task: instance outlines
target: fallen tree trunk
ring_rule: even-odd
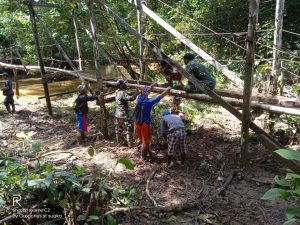
[[[267,104],[252,102],[251,104],[251,108],[259,109],[264,110],[275,113],[282,114],[287,114],[300,116],[300,108],[285,107],[268,104]],[[215,104],[218,104],[218,102],[210,97],[204,94],[189,94],[184,91],[171,89],[170,95],[184,98],[197,100]],[[242,100],[230,98],[221,98],[225,101],[230,104],[234,106],[241,107],[242,105]],[[157,87],[155,87],[151,90],[156,93],[162,93],[165,89],[166,88]],[[127,86],[133,88],[140,88],[143,86],[136,84],[128,83]],[[104,81],[105,84],[112,86],[116,86],[116,82],[112,81]]]

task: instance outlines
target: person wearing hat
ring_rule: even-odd
[[[161,60],[160,63],[160,73],[162,73],[165,78],[167,82],[167,84],[165,85],[172,87],[173,85],[173,81],[178,81],[180,86],[183,86],[182,79],[183,79],[183,75],[180,73],[174,70],[175,69],[164,60]]]
[[[5,81],[5,86],[2,90],[4,97],[5,95],[4,104],[6,108],[9,113],[12,112],[14,113],[15,111],[14,97],[14,93],[12,85],[12,81],[9,78],[8,73],[5,72],[0,75],[2,76]],[[11,105],[12,109],[10,107]]]
[[[88,105],[88,101],[93,101],[99,99],[100,101],[101,94],[96,96],[88,96],[87,94],[88,90],[86,86],[87,85],[82,84],[77,87],[79,94],[75,101],[75,108],[74,106],[76,120],[77,122],[77,136],[82,139],[81,140],[85,139],[87,130],[87,116],[89,109]]]
[[[183,120],[181,116],[176,114],[172,114],[169,112],[164,112],[162,118],[160,122],[160,128],[161,132],[164,137],[167,137],[168,146],[167,157],[167,163],[168,167],[170,165],[177,147],[179,145],[181,153],[181,163],[183,164],[185,161],[187,150],[186,136],[185,125]]]
[[[207,69],[201,64],[196,61],[194,55],[190,53],[186,53],[183,57],[183,58],[185,65],[186,65],[185,70],[196,78],[208,87],[209,89],[213,90],[215,87],[216,83],[215,79],[211,73],[207,71]],[[189,81],[185,89],[186,89],[187,92],[198,93],[202,93],[202,91],[195,87],[195,85],[193,83]]]
[[[116,108],[115,115],[115,132],[117,141],[119,144],[122,140],[122,134],[125,130],[128,147],[131,147],[132,143],[132,133],[133,131],[131,119],[129,113],[129,101],[134,101],[138,95],[138,92],[134,94],[131,96],[126,92],[127,86],[127,81],[125,80],[121,79],[117,80],[117,88],[118,88],[115,93]]]
[[[159,95],[155,97],[151,98],[148,97],[151,90],[156,84],[152,84],[151,86],[145,86],[141,89],[136,101],[136,106],[134,114],[134,128],[137,135],[140,141],[142,141],[142,158],[144,159],[148,154],[151,156],[150,148],[151,134],[151,130],[150,126],[151,120],[151,113],[152,107],[156,104],[162,99],[170,92],[171,88],[172,87],[169,87],[163,92]]]

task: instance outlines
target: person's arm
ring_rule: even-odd
[[[160,122],[160,129],[161,133],[163,136],[167,135],[168,131],[167,127],[166,129],[166,124],[164,120],[164,118],[162,118]]]
[[[157,85],[158,84],[154,83],[150,85],[150,87],[149,91],[151,92],[153,88],[153,87]]]
[[[159,95],[160,99],[162,99],[167,95],[170,93],[171,87],[168,87],[166,90]]]

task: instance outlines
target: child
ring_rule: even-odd
[[[8,75],[5,71],[2,75],[5,80],[5,86],[3,89],[2,87],[3,95],[7,97],[5,97],[4,104],[9,114],[10,112],[14,113],[15,111],[15,107],[14,100],[13,95],[14,97],[14,92],[12,86],[12,81],[10,80],[9,79]],[[10,105],[12,106],[12,110],[11,112]]]
[[[76,99],[75,102],[75,113],[77,124],[77,136],[81,138],[82,141],[86,136],[87,128],[87,116],[89,108],[88,107],[88,101],[93,101],[99,99],[100,101],[100,97],[102,93],[100,95],[96,96],[88,96],[87,93],[87,89],[85,85],[79,85],[77,88],[79,95]]]
[[[116,108],[115,115],[115,130],[117,142],[120,143],[122,138],[121,135],[123,131],[124,130],[125,130],[128,147],[131,147],[132,141],[131,139],[132,135],[132,131],[133,131],[131,119],[129,115],[129,106],[128,102],[130,101],[134,101],[137,97],[138,93],[133,94],[135,95],[129,96],[126,91],[127,87],[126,80],[121,79],[117,81],[117,90],[115,93]]]

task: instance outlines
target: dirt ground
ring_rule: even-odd
[[[83,145],[78,143],[75,136],[75,124],[72,119],[74,113],[69,110],[72,100],[63,98],[56,99],[52,102],[54,109],[54,115],[49,117],[43,102],[36,99],[20,98],[17,101],[16,114],[7,114],[2,104],[0,108],[0,147],[2,151],[14,147],[16,139],[15,134],[21,131],[27,132],[36,130],[37,134],[33,139],[42,141],[45,151],[65,151],[60,153],[50,155],[44,158],[52,162],[75,162],[89,168],[95,165],[101,165],[108,170],[114,166],[118,158],[125,156],[135,163],[135,170],[125,170],[121,166],[116,168],[116,172],[124,183],[137,188],[142,196],[141,200],[136,205],[141,206],[152,206],[152,202],[145,192],[147,180],[152,172],[156,171],[155,175],[149,184],[149,192],[158,204],[164,206],[170,206],[191,201],[197,197],[200,204],[195,208],[172,214],[161,214],[157,217],[142,213],[136,213],[132,212],[124,214],[119,217],[120,224],[191,224],[266,225],[282,225],[285,220],[284,210],[289,205],[284,201],[265,201],[260,199],[265,192],[274,185],[273,181],[274,175],[283,175],[285,170],[272,156],[269,152],[260,145],[254,135],[251,137],[250,148],[250,162],[248,168],[243,171],[237,171],[238,165],[238,158],[240,122],[234,118],[226,111],[221,108],[216,107],[197,124],[196,130],[188,135],[188,147],[189,151],[186,164],[182,167],[177,161],[169,168],[165,167],[164,155],[166,150],[155,147],[157,153],[153,161],[141,161],[137,147],[129,148],[117,145],[114,141],[113,127],[110,128],[110,140],[104,140],[95,127],[90,125],[89,142]],[[94,146],[97,153],[93,158],[88,155],[85,147],[90,145]],[[226,189],[219,194],[214,194],[232,176],[232,179]]]

